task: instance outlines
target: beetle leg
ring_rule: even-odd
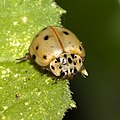
[[[31,58],[30,54],[28,53],[26,53],[24,57],[16,59],[16,60],[25,61],[32,59]]]

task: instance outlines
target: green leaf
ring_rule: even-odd
[[[42,29],[47,26],[52,25],[57,26],[61,26],[61,21],[60,17],[66,11],[61,8],[52,0],[33,0],[35,1],[29,0],[0,0],[0,58],[0,119],[13,120],[17,119],[20,120],[34,119],[37,120],[61,120],[63,117],[67,109],[74,107],[76,106],[73,100],[71,100],[71,93],[68,85],[69,81],[65,80],[61,80],[56,84],[54,84],[53,75],[49,73],[45,73],[45,71],[41,71],[40,68],[29,61],[23,62],[18,63],[15,59],[23,56],[28,50],[30,44],[35,35]]]

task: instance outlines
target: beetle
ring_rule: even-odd
[[[69,30],[63,27],[51,26],[49,26],[45,28],[37,34],[31,43],[30,47],[29,48],[29,53],[28,53],[23,57],[16,60],[20,60],[24,61],[29,59],[33,59],[38,65],[47,70],[52,72],[55,76],[61,76],[64,78],[72,78],[76,73],[80,72],[83,76],[84,77],[88,76],[88,74],[83,64],[85,57],[85,51],[82,45],[82,41],[81,43],[76,36]]]

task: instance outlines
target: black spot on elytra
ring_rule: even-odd
[[[69,33],[65,31],[62,32],[66,35],[69,35]]]
[[[38,50],[38,48],[40,47],[36,46],[36,50]]]
[[[79,59],[79,63],[81,63],[81,59]]]
[[[36,55],[33,54],[32,57],[35,61],[36,58]]]
[[[54,70],[56,68],[53,66],[50,67]]]
[[[48,40],[49,38],[49,36],[47,34],[44,38],[44,40]]]
[[[82,52],[82,47],[80,46],[79,47],[79,48]]]
[[[47,59],[47,56],[45,55],[43,55],[43,59]]]
[[[58,57],[57,59],[56,57],[57,62],[60,62],[60,57]]]
[[[68,58],[68,61],[71,65],[72,61],[71,58]]]

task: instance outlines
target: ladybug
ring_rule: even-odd
[[[39,32],[35,37],[32,42],[29,48],[29,53],[27,54],[22,58],[18,59],[19,60],[26,61],[24,60],[32,59],[40,66],[45,69],[52,72],[55,76],[60,76],[64,78],[72,78],[76,73],[81,72],[81,74],[85,77],[89,75],[83,65],[84,60],[85,56],[85,51],[82,45],[82,44],[74,34],[69,30],[65,28],[61,27],[52,26],[48,26],[48,27]]]

